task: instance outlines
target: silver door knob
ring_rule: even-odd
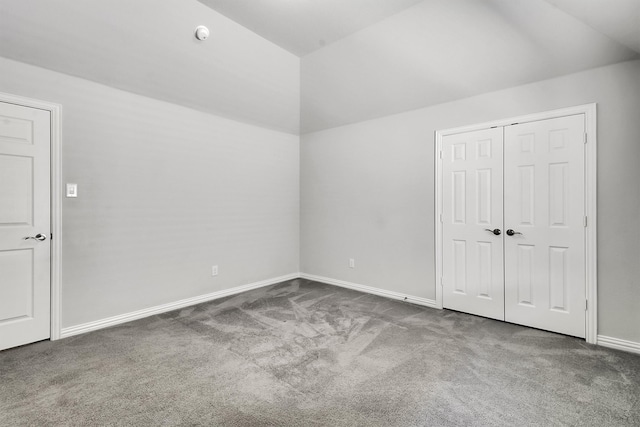
[[[46,235],[40,233],[35,236],[33,236],[25,237],[24,240],[28,240],[31,239],[39,241],[43,241],[47,239]]]
[[[522,235],[523,233],[515,231],[511,229],[508,229],[506,232],[507,235],[512,236],[518,234]]]
[[[490,232],[494,234],[495,235],[499,235],[501,234],[501,230],[497,228],[495,229],[485,229],[485,230]]]

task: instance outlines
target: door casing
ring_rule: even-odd
[[[585,245],[586,254],[585,267],[587,306],[585,312],[586,341],[593,344],[597,343],[597,193],[596,189],[597,177],[596,159],[597,151],[596,103],[591,103],[577,106],[503,119],[472,125],[436,131],[434,148],[435,170],[435,209],[434,216],[435,237],[436,307],[443,309],[443,300],[442,277],[443,276],[442,201],[443,190],[442,185],[442,140],[444,136],[521,123],[538,121],[572,115],[585,114],[585,210],[587,218]]]
[[[61,169],[61,105],[53,103],[0,92],[0,102],[49,111],[51,120],[51,149],[50,153],[51,171],[50,183],[51,223],[51,232],[53,237],[50,241],[51,247],[51,261],[50,282],[51,290],[50,299],[51,309],[50,330],[51,340],[60,339],[61,325],[61,227],[62,186]]]

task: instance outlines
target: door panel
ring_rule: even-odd
[[[30,249],[6,251],[0,251],[0,269],[4,278],[0,301],[0,312],[3,316],[0,320],[0,324],[10,322],[19,319],[29,318],[33,317],[33,251]]]
[[[504,204],[505,228],[523,234],[504,235],[505,280],[505,320],[511,322],[585,338],[585,304],[584,159],[584,115],[571,116],[515,125],[505,127],[504,158]]]
[[[0,102],[0,350],[48,338],[50,333],[50,114],[46,111]],[[25,239],[42,233],[46,240]]]
[[[445,136],[442,141],[443,173],[443,307],[501,320],[504,320],[504,286],[503,279],[502,234],[495,235],[485,229],[502,229],[503,206],[502,202],[503,134],[502,129],[490,129],[467,133]]]
[[[0,154],[0,170],[3,178],[8,178],[0,181],[0,199],[3,205],[0,209],[0,224],[7,226],[12,224],[16,226],[22,225],[29,226],[33,224],[33,200],[32,196],[33,180],[33,165],[32,158],[25,156],[21,156]]]

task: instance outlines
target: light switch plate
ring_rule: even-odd
[[[70,198],[74,198],[77,197],[77,184],[75,183],[67,183],[66,186],[66,197]]]

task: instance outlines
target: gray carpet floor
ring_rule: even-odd
[[[430,309],[302,279],[295,280],[56,342],[47,341],[0,352],[0,425],[5,426],[161,426],[186,425],[229,426],[357,426],[582,425],[605,426],[640,425],[640,356],[590,345],[578,339],[450,311]]]

